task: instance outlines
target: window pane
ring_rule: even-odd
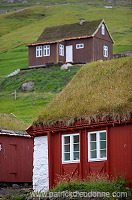
[[[74,143],[79,143],[79,135],[75,135],[77,136],[74,136]]]
[[[106,142],[105,141],[101,141],[100,144],[100,149],[106,149]]]
[[[79,151],[79,144],[74,144],[74,151]]]
[[[106,150],[100,150],[100,157],[102,158],[106,157]]]
[[[90,150],[92,150],[96,149],[96,142],[90,142]]]
[[[79,160],[79,152],[74,152],[74,160]]]
[[[64,153],[64,160],[66,161],[70,160],[70,153]]]
[[[69,144],[70,142],[70,136],[65,136],[64,139],[64,144]]]
[[[92,134],[90,136],[90,141],[96,141],[96,133]]]
[[[70,145],[65,145],[64,148],[64,152],[70,152]]]
[[[95,150],[93,151],[91,151],[90,154],[91,158],[97,158],[97,151]]]
[[[106,140],[106,132],[102,132],[101,134],[100,132],[100,140]]]

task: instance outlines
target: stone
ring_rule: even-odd
[[[33,86],[34,88],[34,82],[32,81],[28,81],[24,82],[21,86],[21,90],[23,91],[26,91],[32,88]]]
[[[72,66],[74,66],[72,64],[68,63],[64,64],[63,64],[60,69],[63,70],[63,69],[67,69]]]

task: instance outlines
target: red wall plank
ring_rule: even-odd
[[[33,138],[26,137],[22,137],[5,135],[0,135],[0,139],[2,147],[2,149],[0,152],[0,181],[9,182],[32,182],[32,178],[33,160]]]

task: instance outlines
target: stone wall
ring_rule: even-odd
[[[49,182],[48,165],[48,140],[47,136],[42,136],[38,137],[35,137],[34,140],[34,156],[33,167],[34,165],[33,172],[33,188],[34,192],[44,192],[48,190],[49,188]]]

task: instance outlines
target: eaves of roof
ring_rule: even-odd
[[[44,125],[40,126],[31,126],[26,130],[29,135],[35,137],[42,136],[42,135],[44,136],[51,132],[51,133],[55,133],[69,131],[73,131],[85,129],[92,128],[92,129],[95,128],[103,127],[114,126],[112,127],[119,125],[132,124],[132,119],[128,119],[130,120],[120,121],[109,120],[107,121],[102,121],[91,123],[89,123],[85,121],[81,121],[74,124],[75,125],[68,126],[61,124],[57,124],[53,126],[42,126]]]
[[[83,39],[93,37],[93,35],[85,35],[87,36],[74,37],[70,38],[66,38],[59,40],[47,42],[41,42],[28,44],[25,46],[33,46],[47,44],[58,43],[64,41],[72,40],[79,39]]]

